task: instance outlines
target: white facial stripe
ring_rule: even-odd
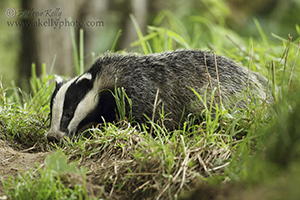
[[[80,76],[76,82],[76,84],[84,79],[91,80],[92,78],[92,74],[88,73],[83,74],[81,77]]]
[[[97,88],[93,87],[93,89],[86,94],[86,95],[78,105],[76,109],[73,117],[69,124],[68,129],[71,132],[76,132],[79,124],[89,113],[95,109],[98,103],[98,95],[97,97],[98,92]]]
[[[50,130],[49,131],[55,132],[59,132],[60,130],[60,124],[62,116],[65,97],[66,92],[69,87],[77,78],[78,77],[75,77],[61,86],[53,100],[52,114],[52,118]]]

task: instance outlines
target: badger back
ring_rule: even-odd
[[[109,91],[105,91],[99,92],[99,88],[97,82],[96,74],[94,74],[87,72],[64,83],[61,78],[56,79],[56,87],[53,93],[50,104],[50,129],[45,134],[48,140],[54,140],[58,141],[65,136],[73,136],[79,132],[95,124],[101,123],[102,116],[103,117],[108,120],[113,121],[115,117],[115,102]],[[105,113],[110,115],[105,116],[101,113]]]

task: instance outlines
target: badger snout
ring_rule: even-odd
[[[65,133],[58,131],[53,131],[49,130],[49,131],[45,133],[45,135],[48,141],[51,142],[55,142],[57,143],[61,141],[66,135]]]

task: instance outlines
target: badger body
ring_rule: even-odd
[[[59,140],[65,136],[73,136],[92,125],[101,123],[104,117],[106,122],[113,122],[116,118],[116,104],[114,98],[109,90],[113,91],[115,86],[124,88],[127,95],[132,101],[132,114],[136,122],[143,123],[147,122],[145,115],[151,118],[153,111],[153,107],[157,91],[159,88],[158,98],[161,102],[155,112],[155,120],[159,119],[159,110],[163,108],[169,120],[165,120],[165,126],[170,129],[176,128],[181,120],[186,118],[189,113],[198,114],[204,109],[204,105],[191,89],[192,88],[203,97],[205,90],[208,95],[207,101],[207,105],[210,105],[210,93],[214,88],[218,88],[218,79],[221,93],[222,104],[229,107],[247,108],[244,95],[247,88],[248,74],[248,70],[244,67],[238,66],[235,62],[220,56],[216,55],[216,66],[214,60],[214,55],[206,52],[195,50],[178,50],[171,52],[167,52],[156,54],[143,55],[129,54],[125,55],[115,54],[108,54],[99,57],[89,70],[83,74],[65,82],[60,79],[56,81],[56,87],[51,99],[50,108],[50,128],[46,135],[49,139],[54,139]],[[273,100],[269,89],[269,93],[267,96],[267,79],[263,76],[251,71],[250,70],[249,83],[249,87],[251,94],[263,100],[267,99],[270,104]],[[219,103],[221,99],[217,91],[214,96],[215,103]],[[216,71],[217,65],[218,77]]]

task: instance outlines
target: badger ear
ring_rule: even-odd
[[[90,81],[92,78],[92,74],[88,73],[85,73],[79,77],[76,82],[76,84],[84,80],[86,80]]]
[[[64,83],[63,79],[59,76],[55,75],[55,81],[56,83],[55,90],[58,90]]]
[[[55,79],[56,85],[62,84],[63,83],[63,79],[59,76],[55,75]]]

